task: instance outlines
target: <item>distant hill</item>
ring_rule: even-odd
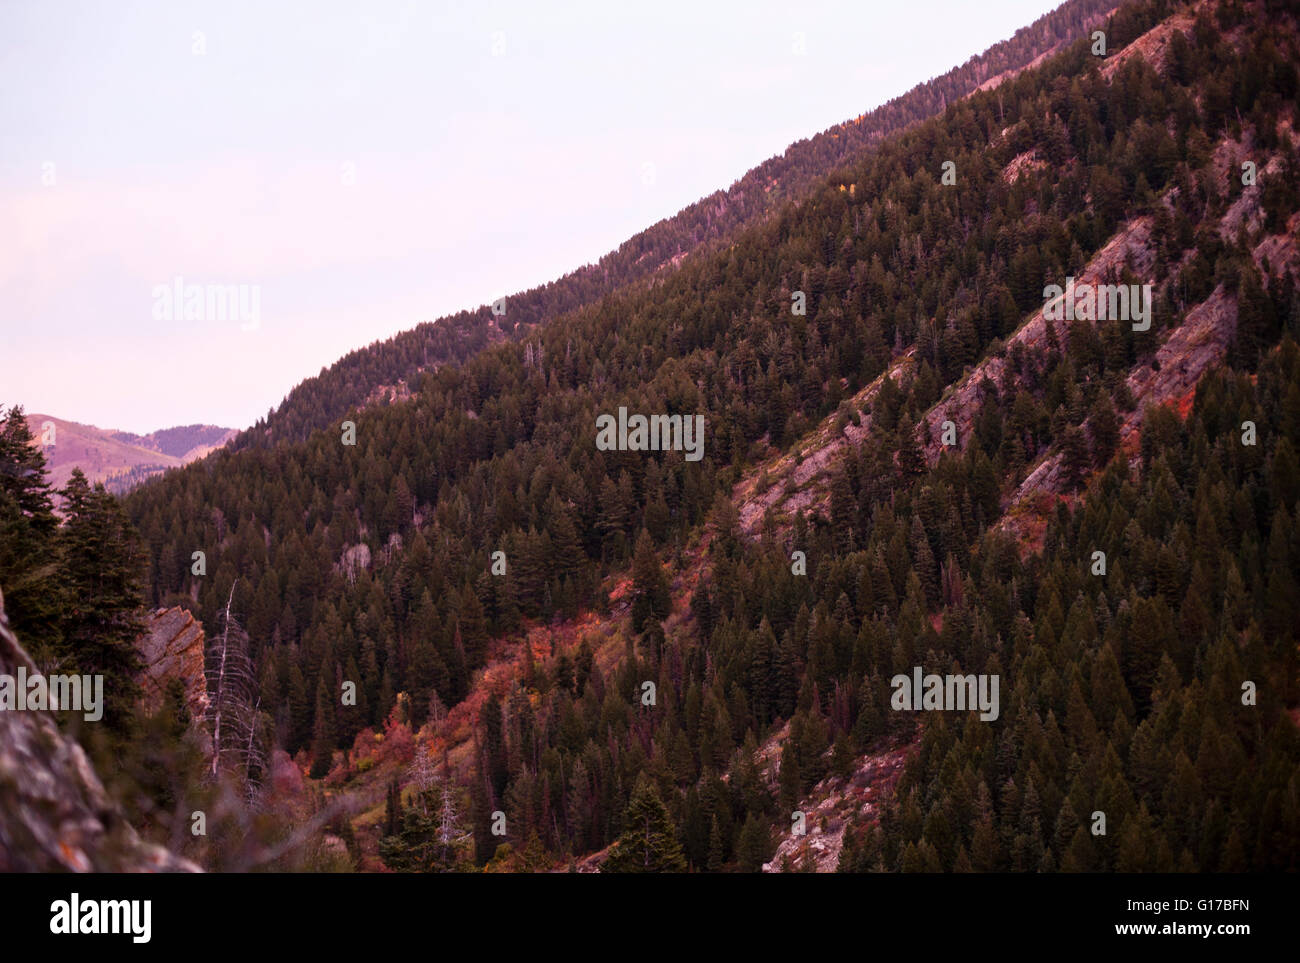
[[[40,413],[28,413],[27,422],[36,439],[45,439],[47,423],[54,426],[54,444],[45,446],[50,481],[57,489],[65,486],[75,468],[79,466],[91,482],[103,481],[109,490],[121,494],[152,475],[193,461],[226,444],[237,434],[237,430],[208,425],[192,425],[163,429],[144,435],[87,425]]]
[[[232,429],[209,425],[196,424],[162,429],[143,436],[127,432],[112,432],[112,437],[119,441],[162,453],[180,459],[184,462],[201,456],[214,447],[224,444]],[[195,449],[204,449],[196,453]]]

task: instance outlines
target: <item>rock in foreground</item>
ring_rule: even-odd
[[[108,795],[81,747],[59,730],[54,718],[43,711],[0,710],[0,872],[199,872],[194,864],[140,838]],[[14,675],[20,665],[33,674],[36,666],[10,630],[0,596],[0,674]]]

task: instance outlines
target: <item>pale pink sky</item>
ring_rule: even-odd
[[[364,3],[71,3],[22,0],[0,8],[0,402],[87,423],[141,432],[197,421],[245,428],[297,383],[358,345],[552,279],[613,249],[626,238],[733,180],[790,143],[869,109],[1001,40],[1055,5],[1043,0],[916,0],[910,3],[686,3],[603,5]],[[189,283],[260,285],[261,325],[245,332],[237,321],[156,321],[152,291],[180,275]],[[806,55],[794,53],[795,33],[803,33]]]

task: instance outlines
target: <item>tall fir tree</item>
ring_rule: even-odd
[[[676,831],[668,812],[647,775],[641,772],[638,778],[624,818],[625,828],[601,868],[606,872],[649,873],[685,872],[687,868],[686,860],[678,841]]]
[[[632,629],[638,634],[656,625],[670,613],[672,604],[669,582],[649,534],[644,528],[637,539],[632,570]]]
[[[9,623],[39,666],[49,665],[63,653],[61,619],[65,586],[61,579],[57,538],[58,521],[53,511],[51,490],[46,477],[45,456],[32,435],[21,406],[13,406],[0,422],[0,586]]]
[[[135,643],[143,630],[141,582],[143,562],[135,531],[116,498],[97,483],[92,489],[78,467],[63,492],[65,521],[59,532],[67,605],[63,622],[65,651],[79,672],[104,675],[104,721],[107,729],[125,734],[138,694],[139,654]]]

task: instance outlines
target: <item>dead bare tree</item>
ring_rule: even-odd
[[[449,859],[451,845],[461,838],[461,833],[457,825],[457,821],[459,817],[451,786],[444,783],[442,790],[442,801],[438,839],[443,845],[443,860]]]
[[[222,633],[215,641],[208,665],[208,688],[212,692],[207,715],[212,734],[212,777],[216,779],[223,770],[241,779],[250,800],[255,797],[257,785],[266,769],[265,744],[260,724],[260,689],[250,653],[248,636],[231,612],[234,587],[233,583],[222,618]]]
[[[439,779],[437,772],[437,764],[429,745],[425,743],[420,745],[409,770],[416,797],[423,812],[427,813],[427,793],[438,785]]]

